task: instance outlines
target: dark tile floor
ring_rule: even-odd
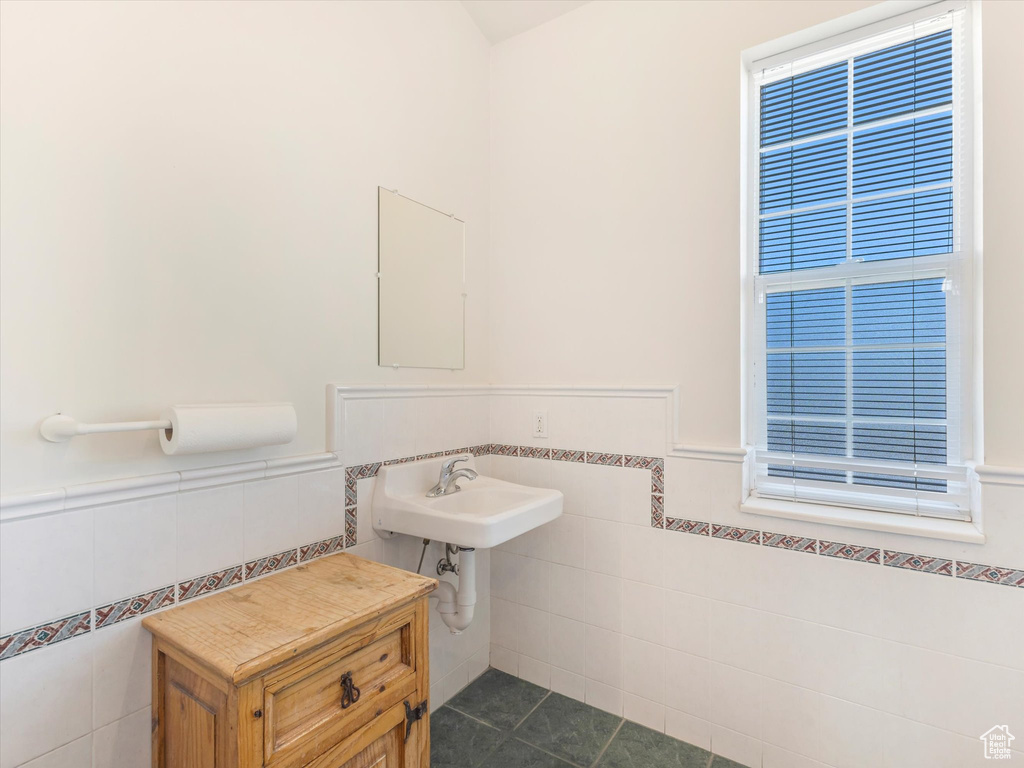
[[[490,669],[431,715],[431,768],[438,768],[650,768],[744,768],[739,764],[561,695],[549,691],[494,669]]]

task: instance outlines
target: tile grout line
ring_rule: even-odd
[[[574,762],[563,756],[558,755],[538,745],[532,743],[512,732],[510,736],[517,741],[529,747],[553,758],[566,765],[575,768],[588,768]]]
[[[517,730],[525,721],[531,715],[549,698],[553,691],[551,689],[547,689],[542,697],[535,706],[530,709],[516,724],[511,730],[513,732]]]
[[[620,721],[609,739],[591,765],[591,768],[595,768],[601,760],[616,737],[626,722],[625,718],[620,718]]]

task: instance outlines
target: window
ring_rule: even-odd
[[[747,297],[750,440],[753,445],[752,496],[970,520],[966,460],[970,458],[971,223],[970,108],[965,8],[945,4],[927,9],[912,20],[897,20],[752,66],[748,223],[750,263]]]

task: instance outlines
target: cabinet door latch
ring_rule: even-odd
[[[406,729],[405,738],[407,741],[413,724],[421,719],[428,713],[428,701],[424,700],[417,707],[410,707],[409,702],[405,700],[406,720]]]
[[[361,692],[360,689],[354,685],[351,672],[347,672],[342,677],[340,682],[342,687],[341,709],[346,709],[360,699]]]

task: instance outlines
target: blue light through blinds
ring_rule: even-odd
[[[952,103],[952,51],[951,32],[947,30],[855,58],[853,62],[854,76],[854,122],[856,125]]]
[[[759,86],[758,277],[764,313],[764,370],[758,374],[764,405],[758,474],[767,474],[766,487],[799,497],[833,499],[835,492],[915,497],[951,494],[948,441],[957,429],[950,402],[948,287],[944,261],[926,263],[918,274],[916,259],[956,255],[954,176],[953,32],[946,29]]]
[[[819,268],[859,259],[877,261],[953,252],[953,67],[951,30],[944,31],[760,86],[759,270],[761,274]]]

